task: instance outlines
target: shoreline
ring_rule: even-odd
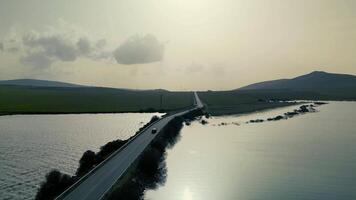
[[[0,116],[23,115],[66,115],[79,114],[77,115],[84,114],[116,114],[135,113],[148,113],[146,114],[160,113],[165,114],[177,111],[178,110],[182,110],[187,108],[179,108],[177,109],[172,109],[168,110],[161,109],[163,110],[149,110],[127,111],[108,111],[88,112],[84,112],[86,111],[80,112],[37,112],[0,112]]]
[[[230,116],[239,115],[244,115],[248,114],[261,112],[265,112],[276,109],[280,108],[291,107],[305,104],[312,103],[322,102],[326,103],[339,102],[356,102],[356,100],[310,100],[297,100],[293,101],[287,101],[282,103],[287,103],[289,104],[284,104],[278,105],[276,104],[272,106],[268,107],[253,109],[245,111],[235,112],[225,112],[223,111],[227,109],[223,107],[221,108],[223,109],[219,110],[214,108],[212,109],[215,110],[211,113],[211,116],[218,117]]]
[[[75,115],[93,114],[120,114],[139,113],[151,114],[156,113],[167,113],[171,112],[170,110],[166,110],[166,111],[159,110],[159,111],[146,112],[132,111],[122,111],[114,112],[110,111],[106,112],[28,112],[4,113],[0,113],[0,116],[5,116],[22,115],[70,115],[77,114]]]
[[[80,112],[82,111],[77,112],[73,111],[74,112],[40,112],[36,111],[32,112],[0,112],[0,116],[26,115],[73,115],[96,114],[119,114],[140,113],[151,114],[155,113],[159,113],[163,114],[172,112],[183,109],[185,108],[180,108],[182,109],[167,110],[161,109],[163,110],[155,110],[121,111],[109,111],[87,112],[86,111]],[[229,116],[233,115],[248,114],[256,112],[266,111],[290,106],[300,105],[304,103],[311,103],[320,101],[318,100],[294,100],[296,101],[286,102],[281,102],[281,104],[280,105],[276,104],[272,105],[269,107],[261,107],[253,109],[243,111],[229,112],[223,112],[229,107],[223,107],[220,109],[213,108],[213,112],[208,114],[216,117]],[[335,101],[338,102],[356,102],[354,101],[347,101],[344,100],[340,101]],[[334,102],[332,101],[322,101],[325,102]],[[250,105],[246,105],[247,107]],[[209,112],[209,108],[208,106],[208,110]]]

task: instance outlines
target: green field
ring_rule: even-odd
[[[221,91],[217,92],[202,92],[198,93],[201,99],[207,107],[207,111],[212,115],[225,115],[232,114],[245,113],[252,112],[265,109],[293,105],[293,103],[277,103],[279,102],[271,103],[262,101],[262,97],[253,93],[244,93],[225,91]]]
[[[37,87],[15,86],[8,86],[2,85],[0,88],[0,114],[30,114],[53,113],[108,113],[131,112],[152,112],[159,111],[166,112],[172,110],[181,109],[193,105],[193,92],[172,92],[161,90],[150,90],[144,91],[115,89],[109,88],[97,88],[89,87],[71,88]],[[161,104],[162,97],[162,106]]]
[[[356,90],[345,89],[341,90],[329,90],[308,92],[308,91],[279,90],[246,90],[224,91],[214,91],[200,92],[198,93],[201,99],[206,105],[208,112],[213,115],[222,115],[244,113],[260,110],[279,107],[292,105],[296,103],[292,103],[273,101],[275,102],[269,100],[356,100]]]
[[[167,112],[188,107],[193,105],[193,92],[172,92],[164,90],[128,90],[108,88],[88,87],[40,87],[20,86],[0,85],[0,114],[22,114],[89,113],[109,113],[132,112]],[[282,90],[245,90],[223,91],[210,91],[198,93],[201,99],[206,106],[208,112],[213,115],[220,115],[244,113],[284,106],[293,105],[294,103],[271,101],[269,100],[356,100],[356,89],[350,88],[345,89],[321,90],[310,92],[304,91]]]

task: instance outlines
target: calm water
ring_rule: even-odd
[[[181,139],[167,154],[168,177],[165,185],[155,190],[146,191],[145,199],[160,200],[265,200],[346,200],[356,199],[356,102],[332,102],[317,108],[320,112],[302,115],[291,119],[274,122],[267,122],[259,124],[244,124],[243,122],[253,119],[272,117],[294,109],[292,107],[240,116],[209,119],[209,124],[205,126],[195,123],[183,129]],[[222,122],[241,122],[240,126],[235,125],[217,126]]]
[[[115,139],[126,139],[132,135],[145,123],[147,123],[154,114],[135,114],[92,114],[70,115],[28,115],[0,116],[0,199],[33,199],[39,185],[44,179],[45,174],[51,169],[55,168],[61,171],[69,174],[73,174],[78,166],[78,162],[84,151],[90,149],[96,151],[104,144]]]

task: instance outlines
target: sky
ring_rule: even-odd
[[[317,70],[339,73],[356,74],[356,1],[352,0],[99,0],[55,0],[51,1],[39,0],[0,0],[0,79],[30,78],[63,81],[81,84],[123,88],[144,89],[162,88],[172,90],[226,90],[238,88],[256,82],[281,78],[290,78]]]

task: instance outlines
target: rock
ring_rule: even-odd
[[[309,110],[307,105],[304,105],[300,106],[300,108],[299,112],[304,113],[309,112]]]
[[[260,123],[265,121],[262,119],[257,119],[255,120],[251,120],[248,122],[253,123]]]
[[[292,117],[299,114],[299,113],[295,111],[293,112],[288,112],[284,114],[284,115],[288,117]]]
[[[279,115],[273,118],[269,118],[266,120],[271,121],[276,121],[280,120],[285,119],[283,116]]]
[[[204,125],[208,124],[208,121],[207,121],[203,119],[203,120],[200,121],[201,124]]]

